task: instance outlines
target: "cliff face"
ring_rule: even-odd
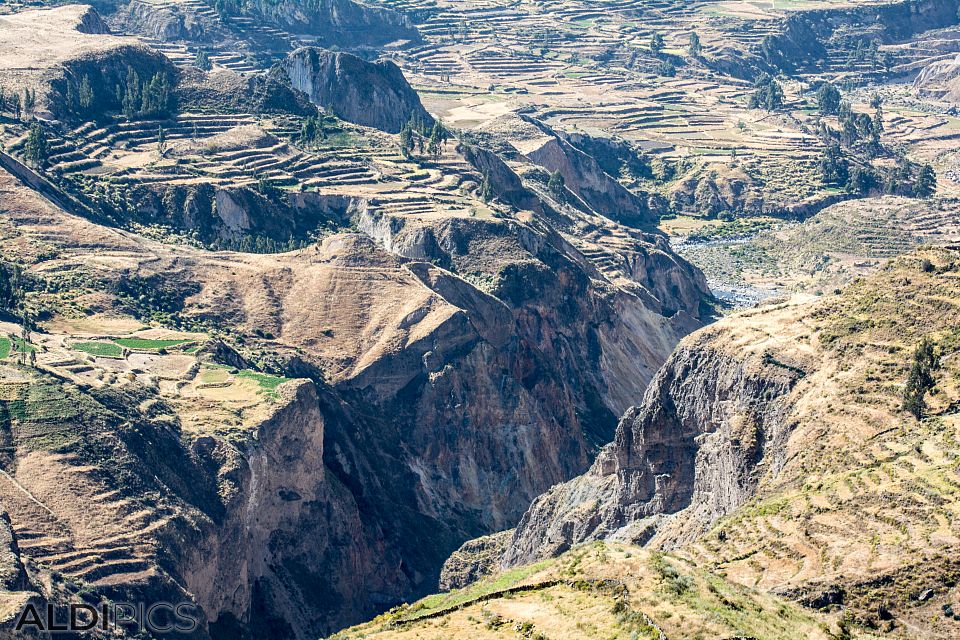
[[[398,597],[405,580],[397,568],[399,560],[362,526],[358,507],[351,494],[326,471],[323,459],[325,422],[313,384],[303,381],[284,391],[281,408],[257,427],[252,444],[238,456],[228,445],[211,437],[201,437],[192,442],[192,453],[216,472],[224,511],[210,532],[179,561],[185,584],[207,616],[212,637],[288,637],[307,638],[322,635],[360,613],[375,614],[378,596],[390,600]],[[357,610],[345,612],[343,603],[353,602]]]
[[[262,0],[246,0],[236,3],[236,15],[219,15],[213,8],[202,3],[173,2],[159,5],[142,0],[134,0],[118,3],[108,0],[95,3],[109,16],[109,21],[119,30],[165,41],[185,41],[219,46],[227,40],[234,41],[238,48],[262,52],[264,48],[281,51],[289,50],[289,44],[275,33],[249,28],[236,21],[237,17],[273,27],[288,33],[311,37],[322,46],[336,46],[343,49],[375,48],[398,40],[419,41],[419,33],[403,15],[389,9],[368,6],[348,0],[312,0],[305,2]]]
[[[355,48],[359,46],[379,46],[398,40],[420,40],[416,29],[405,16],[390,9],[365,5],[349,0],[309,0],[305,1],[291,0],[243,0],[243,9],[248,13],[292,33],[316,36],[321,46],[339,46],[343,48]]]
[[[132,0],[116,7],[103,8],[105,12],[114,9],[109,15],[109,20],[116,29],[162,41],[190,41],[200,43],[211,43],[220,41],[229,36],[229,31],[212,9],[204,11],[198,10],[199,5],[175,2],[159,5],[139,0]]]
[[[651,215],[646,200],[628,190],[612,177],[606,173],[597,161],[559,136],[549,128],[525,116],[525,121],[539,129],[545,136],[536,144],[523,145],[524,155],[536,164],[552,172],[559,172],[563,177],[568,188],[592,209],[622,223],[635,226],[649,225],[655,222],[655,216]]]
[[[294,87],[306,93],[315,104],[331,109],[337,116],[350,122],[379,129],[396,134],[414,115],[426,122],[432,122],[415,91],[410,87],[399,68],[390,61],[370,63],[350,54],[308,47],[293,51],[282,64]]]
[[[744,504],[756,489],[760,467],[776,470],[783,463],[778,458],[791,427],[787,418],[789,393],[799,374],[770,362],[763,353],[736,353],[720,344],[723,332],[711,328],[683,341],[650,385],[641,405],[627,412],[618,427],[615,441],[603,449],[588,474],[554,488],[536,500],[521,521],[505,555],[506,565],[520,564],[564,552],[573,545],[587,540],[612,538],[645,544],[656,531],[661,516],[691,508],[684,536],[694,538],[713,522]]]
[[[875,41],[888,44],[906,40],[925,31],[957,25],[957,2],[953,0],[901,0],[896,2],[843,6],[818,9],[790,11],[786,17],[780,20],[777,28],[758,45],[724,44],[705,58],[706,65],[737,78],[752,79],[762,72],[821,73],[827,70],[832,52],[854,50],[858,43]]]
[[[792,15],[785,20],[781,35],[771,37],[765,48],[766,62],[785,70],[816,71],[826,57],[827,48],[833,45],[854,46],[860,40],[868,38],[886,43],[895,42],[925,31],[955,25],[958,20],[956,0],[905,0],[879,6],[803,11]]]

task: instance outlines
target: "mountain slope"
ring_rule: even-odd
[[[462,590],[438,595],[392,610],[371,622],[336,634],[331,640],[373,638],[386,640],[420,638],[430,640],[467,637],[489,640],[500,638],[632,638],[653,640],[699,638],[755,638],[759,640],[828,639],[838,630],[836,617],[814,613],[784,599],[729,582],[719,574],[699,568],[679,558],[618,543],[597,543],[578,547],[557,558],[505,572]]]

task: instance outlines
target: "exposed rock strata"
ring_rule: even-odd
[[[694,537],[718,518],[740,506],[753,494],[761,468],[772,473],[782,463],[777,460],[791,424],[785,419],[791,389],[799,374],[767,361],[761,352],[744,357],[712,342],[718,334],[712,329],[707,329],[683,341],[650,385],[640,407],[629,410],[619,424],[615,441],[603,449],[588,474],[552,489],[536,500],[524,516],[505,555],[505,564],[513,565],[564,552],[575,544],[594,539],[623,538],[644,544],[653,536],[662,517],[688,508],[685,537]]]
[[[914,89],[919,95],[949,102],[960,105],[960,54],[955,59],[935,62],[923,69],[914,82]]]
[[[414,116],[428,123],[433,121],[423,107],[416,93],[407,82],[399,68],[390,61],[371,63],[348,53],[329,51],[312,47],[306,47],[293,51],[282,64],[294,87],[306,93],[314,103],[330,110],[340,118],[358,124],[396,133]]]

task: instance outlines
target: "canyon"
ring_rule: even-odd
[[[788,3],[561,2],[158,0],[67,5],[33,0],[0,9],[0,631],[10,635],[25,604],[187,601],[198,613],[193,638],[560,637],[951,637],[957,578],[953,559],[957,396],[955,305],[960,232],[954,88],[960,9],[955,0]],[[903,400],[925,344],[936,362],[911,410]],[[90,629],[74,637],[113,637]]]

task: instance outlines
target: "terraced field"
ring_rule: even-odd
[[[723,181],[746,183],[757,195],[757,213],[814,211],[835,195],[820,182],[818,163],[824,148],[815,134],[817,125],[811,86],[824,78],[861,86],[881,77],[907,77],[929,63],[954,56],[959,50],[956,29],[936,29],[903,43],[885,44],[856,58],[840,44],[828,50],[821,69],[815,74],[800,74],[787,87],[787,114],[771,114],[746,108],[752,85],[717,71],[731,51],[756,52],[768,38],[781,35],[785,16],[808,7],[808,3],[772,3],[768,6],[733,2],[674,3],[670,2],[449,2],[426,0],[381,2],[413,16],[429,43],[393,55],[423,93],[429,107],[454,125],[480,127],[509,111],[526,110],[561,131],[579,131],[628,140],[654,157],[677,163],[689,170],[718,174]],[[892,146],[903,146],[946,173],[955,162],[950,146],[957,136],[944,104],[922,114],[890,106],[887,135]],[[883,86],[862,91],[853,108],[868,111],[872,93],[891,91]],[[702,47],[696,57],[687,50],[690,34],[696,32]],[[656,33],[664,39],[662,51],[650,52],[650,40]],[[669,197],[674,186],[645,185]],[[839,7],[844,3],[821,2],[816,9]],[[677,77],[661,70],[667,60]]]
[[[36,457],[33,463],[21,462],[15,474],[30,481],[30,490],[7,471],[0,471],[0,499],[13,521],[20,548],[46,569],[71,582],[91,588],[104,588],[150,578],[157,573],[156,537],[170,524],[172,515],[139,504],[135,497],[121,497],[116,489],[104,490],[107,480],[92,466],[77,463],[81,443],[94,444],[100,436],[105,410],[88,395],[67,389],[113,389],[116,394],[146,386],[156,390],[159,401],[192,418],[184,427],[194,434],[217,434],[243,442],[251,425],[259,424],[273,409],[283,377],[200,363],[194,347],[207,341],[207,336],[150,329],[136,333],[97,335],[94,329],[129,322],[131,318],[104,316],[90,318],[82,333],[71,334],[47,331],[30,335],[36,354],[36,371],[0,365],[0,394],[13,437],[22,445],[54,454]],[[66,514],[58,503],[52,510],[44,500],[56,499],[57,489],[44,483],[46,477],[83,489],[86,500]],[[159,425],[172,418],[159,411],[153,417]],[[2,324],[0,331],[14,331],[15,325]]]

